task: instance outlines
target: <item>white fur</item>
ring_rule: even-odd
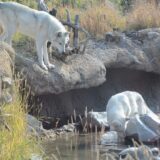
[[[124,91],[126,92],[119,93],[111,97],[108,102],[106,109],[107,115],[107,119],[109,124],[111,128],[111,130],[121,131],[125,131],[125,128],[127,120],[137,114],[144,115],[142,114],[146,114],[152,112],[148,107],[145,102],[143,98],[139,93],[130,91]]]
[[[68,33],[63,25],[57,19],[45,12],[35,10],[21,4],[13,2],[0,2],[0,25],[3,29],[3,33],[0,36],[0,41],[5,41],[9,44],[12,45],[12,38],[15,33],[18,32],[33,38],[36,42],[36,46],[37,50],[38,60],[42,68],[43,68],[48,71],[48,68],[54,68],[54,65],[53,65],[49,62],[47,50],[47,42],[50,41],[55,48],[58,49],[59,53],[61,53],[65,52],[65,45],[68,43],[69,39]]]

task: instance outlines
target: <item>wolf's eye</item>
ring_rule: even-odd
[[[62,43],[59,43],[59,45],[62,45]]]

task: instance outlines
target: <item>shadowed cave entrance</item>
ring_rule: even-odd
[[[120,68],[109,68],[107,72],[106,82],[99,86],[86,89],[79,89],[73,90],[56,95],[52,94],[34,97],[34,102],[36,102],[35,106],[39,112],[39,116],[46,117],[50,117],[51,121],[57,118],[63,119],[62,122],[67,123],[66,119],[72,115],[75,110],[77,116],[82,115],[83,117],[86,107],[88,111],[92,110],[101,112],[106,110],[105,109],[107,102],[111,96],[117,93],[128,90],[135,91],[139,92],[143,97],[147,103],[150,108],[155,112],[159,112],[160,100],[160,75],[148,72],[134,70],[130,69]]]

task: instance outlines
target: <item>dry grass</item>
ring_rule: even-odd
[[[136,30],[140,29],[156,27],[160,27],[160,18],[159,20],[160,14],[160,8],[156,6],[154,1],[149,2],[151,3],[144,3],[140,2],[136,4],[135,5],[131,11],[126,15],[122,16],[118,10],[118,9],[113,6],[108,5],[107,3],[104,5],[92,5],[92,7],[89,7],[85,9],[75,8],[69,8],[70,14],[71,12],[72,20],[74,20],[74,15],[79,14],[80,16],[80,25],[85,28],[88,32],[95,36],[104,35],[105,32],[111,31],[114,29],[112,28],[117,28],[121,30],[130,30],[134,29]],[[58,11],[58,18],[63,20],[67,17],[66,16],[65,8],[59,8]]]
[[[66,14],[65,7],[67,7],[71,13],[72,19],[73,21],[75,15],[78,14],[80,15],[80,20],[81,26],[85,28],[89,32],[93,35],[96,36],[102,35],[106,32],[111,31],[115,28],[119,28],[120,30],[131,29],[141,29],[155,27],[159,27],[160,25],[160,10],[157,6],[155,0],[146,0],[150,3],[145,3],[144,0],[139,0],[138,2],[132,10],[133,11],[129,11],[128,15],[124,16],[123,16],[119,13],[118,8],[117,8],[108,1],[104,1],[106,2],[105,4],[103,0],[99,1],[95,0],[89,1],[84,0],[80,1],[77,1],[77,7],[73,8],[73,7],[69,1],[68,5],[63,6],[61,1],[57,0],[53,3],[52,1],[48,1],[47,4],[48,5],[50,9],[57,6],[58,12],[58,19],[66,19]],[[19,2],[29,6],[33,8],[37,8],[37,3],[29,0],[23,0],[25,1],[20,0]],[[14,1],[18,1],[16,0],[11,0]],[[115,2],[118,3],[118,1]]]
[[[125,18],[121,16],[117,10],[116,9],[106,5],[107,6],[95,6],[86,10],[81,16],[81,25],[87,30],[95,36],[98,36],[104,34],[105,32],[112,31],[114,27],[115,28],[124,29],[125,27]]]
[[[135,6],[131,12],[127,15],[127,29],[136,29],[136,30],[140,29],[156,27],[160,27],[160,18],[159,20],[160,14],[160,9],[157,7],[156,7],[154,3],[143,3],[139,4],[135,5]]]
[[[103,36],[105,33],[113,30],[113,28],[117,28],[120,30],[131,30],[135,29],[136,30],[140,29],[156,27],[160,27],[160,10],[155,4],[154,0],[150,0],[150,3],[142,3],[140,0],[135,6],[132,10],[130,10],[128,14],[123,16],[121,14],[117,8],[109,3],[100,3],[98,4],[95,2],[91,4],[86,2],[87,5],[84,7],[78,7],[74,8],[70,5],[64,7],[60,4],[57,9],[58,13],[57,18],[61,20],[66,20],[66,7],[70,11],[72,22],[74,22],[74,18],[76,14],[80,15],[80,25],[86,29],[90,34],[96,37]],[[23,36],[19,36],[19,34],[17,34],[14,38],[15,45],[19,43],[18,47],[22,45],[23,46],[27,46],[26,51],[35,53],[35,46],[33,49],[33,45],[31,40]],[[50,9],[56,5],[52,3],[49,0],[48,5]],[[80,39],[83,39],[84,35],[80,34]],[[32,3],[28,1],[24,4]],[[27,45],[22,42],[28,42]],[[19,42],[21,41],[21,45]]]
[[[107,5],[91,5],[93,6],[86,9],[74,8],[68,8],[68,9],[70,12],[72,21],[74,22],[74,17],[76,14],[80,15],[80,25],[84,28],[90,33],[94,36],[98,37],[96,36],[102,35],[106,32],[114,30],[112,29],[114,28],[118,28],[122,30],[125,28],[125,17],[121,16],[119,12],[112,6],[105,4]],[[61,19],[65,20],[66,18],[66,13],[65,8],[59,8],[58,11],[58,18]]]

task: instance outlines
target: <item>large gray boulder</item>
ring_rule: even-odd
[[[126,136],[131,137],[129,138],[134,138],[142,142],[145,142],[150,143],[158,141],[160,138],[160,119],[156,116],[158,115],[151,115],[147,114],[145,115],[140,115],[142,116],[136,115],[136,116],[131,118],[127,123],[125,132]]]
[[[160,43],[160,29],[147,29],[139,31],[122,33],[116,32],[107,33],[104,40],[97,41],[90,40],[88,43],[84,54],[76,54],[68,56],[65,60],[65,62],[56,59],[52,60],[56,67],[54,70],[47,72],[40,68],[38,64],[32,59],[28,59],[23,56],[17,55],[16,58],[16,67],[18,71],[22,71],[26,77],[30,85],[32,90],[36,95],[52,94],[58,94],[67,91],[75,89],[86,88],[97,86],[103,83],[106,79],[106,68],[110,67],[115,68],[127,68],[160,74],[160,53],[159,55],[160,49],[159,45]]]
[[[74,55],[67,60],[67,64],[61,61],[55,61],[51,62],[54,63],[56,67],[55,69],[49,71],[45,71],[32,59],[28,59],[23,56],[17,55],[16,58],[16,63],[17,69],[23,73],[23,75],[25,75],[27,80],[30,85],[33,92],[37,95],[41,95],[51,93],[58,94],[66,91],[78,88],[87,88],[100,85],[101,84],[105,81],[106,70],[102,62],[88,54],[83,54],[85,55]]]
[[[160,137],[160,120],[159,116],[155,115],[157,114],[151,113],[149,114],[148,114],[140,116],[140,119],[144,124],[145,125],[147,126],[158,135],[159,135],[159,139]]]
[[[141,70],[149,72],[160,73],[160,68],[159,70],[160,62],[159,64],[160,57],[159,56],[160,49],[159,45],[160,41],[160,30],[159,28],[157,29],[148,29],[132,32],[119,33],[119,32],[106,33],[106,40],[102,40],[97,42],[90,42],[90,44],[86,51],[86,52],[91,54],[94,58],[95,57],[101,61],[107,67],[122,68],[120,67],[128,68],[132,68],[137,70]],[[111,39],[113,40],[108,39],[108,36],[113,38]]]

